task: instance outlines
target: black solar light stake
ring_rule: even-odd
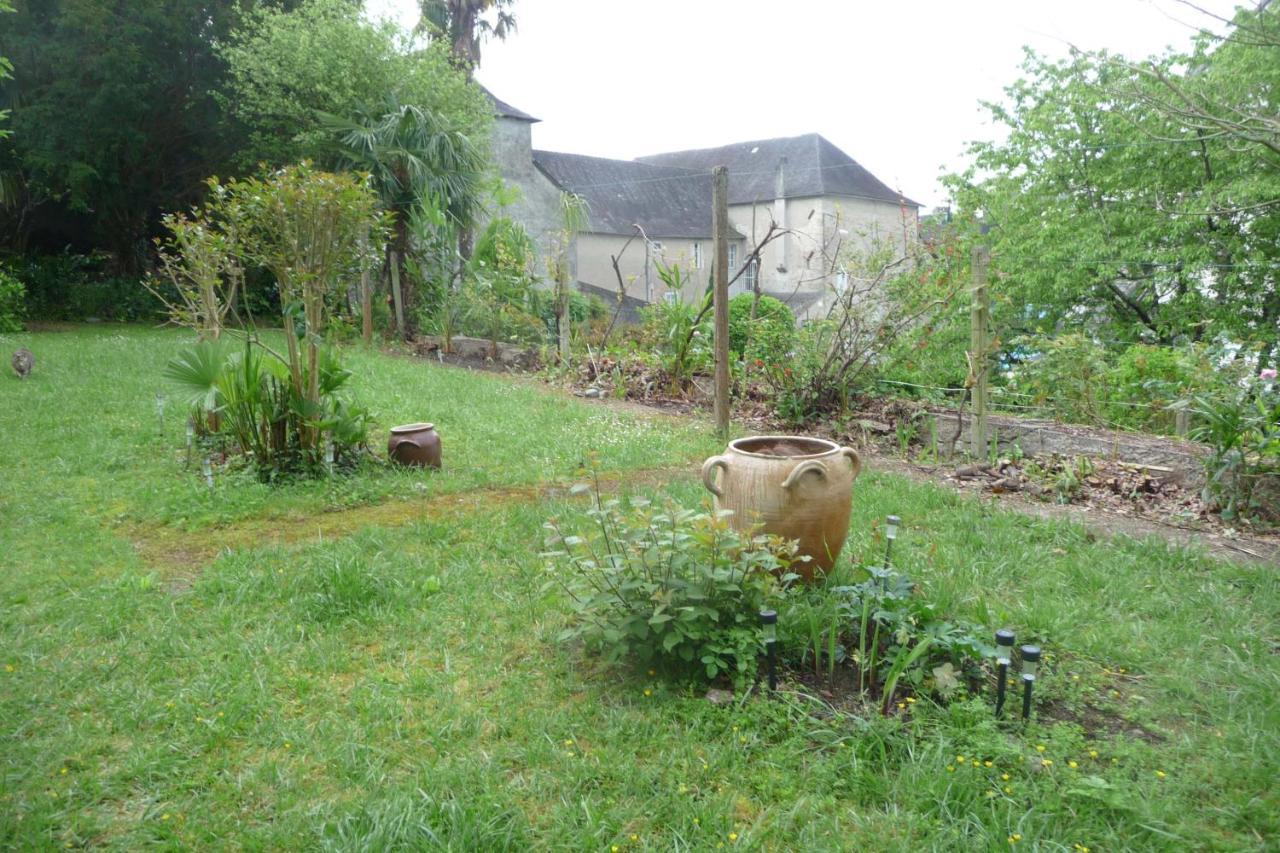
[[[886,570],[890,567],[891,550],[894,542],[897,538],[898,528],[900,524],[900,518],[895,515],[891,515],[886,518],[886,555],[884,563]]]
[[[1030,719],[1033,687],[1036,678],[1037,666],[1041,656],[1041,650],[1038,646],[1025,645],[1021,647],[1022,666],[1023,698],[1022,717],[1025,721]]]
[[[1000,629],[996,633],[997,693],[995,709],[995,715],[998,719],[1002,714],[1006,698],[1008,674],[1012,662],[1015,639],[1014,631],[1007,629]]]
[[[776,655],[776,648],[777,640],[776,633],[777,613],[773,609],[760,610],[759,616],[762,628],[767,657],[768,686],[771,692],[777,690]]]
[[[189,418],[186,424],[186,465],[189,469],[191,462],[194,438],[194,422]]]

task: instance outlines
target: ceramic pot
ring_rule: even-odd
[[[761,524],[764,532],[799,541],[799,553],[811,558],[806,561],[798,561],[793,570],[809,582],[816,574],[830,571],[839,555],[847,535],[851,510],[853,484],[862,464],[855,450],[821,439],[796,436],[755,436],[732,441],[724,454],[707,459],[702,468],[703,483],[715,497],[715,508],[733,511],[728,521],[735,529],[747,531]],[[714,474],[720,472],[718,484]]]
[[[391,428],[388,444],[388,451],[391,458],[398,463],[404,465],[437,469],[441,468],[441,441],[432,423],[418,423]]]

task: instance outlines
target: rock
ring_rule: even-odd
[[[732,691],[715,688],[712,688],[707,691],[705,698],[714,705],[723,705],[731,703],[734,699],[734,695]]]
[[[887,434],[892,432],[892,427],[885,423],[878,421],[867,419],[858,419],[855,424],[862,430],[878,434]]]
[[[594,387],[583,390],[574,392],[576,396],[592,399],[597,399],[603,397],[603,393],[601,389]]]

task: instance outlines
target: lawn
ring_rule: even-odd
[[[350,350],[355,395],[385,427],[405,421],[434,420],[444,440],[446,470],[429,474],[374,467],[328,482],[269,488],[244,473],[219,468],[212,491],[183,452],[183,413],[155,407],[162,366],[184,339],[176,332],[102,326],[0,337],[0,352],[30,345],[38,361],[31,380],[0,382],[0,845],[22,848],[98,846],[384,849],[1011,849],[1264,849],[1276,845],[1280,819],[1280,586],[1274,566],[1226,563],[1156,542],[1096,539],[1078,526],[1032,519],[872,469],[858,480],[844,574],[882,548],[873,523],[890,511],[905,518],[895,559],[943,609],[991,627],[1010,626],[1048,650],[1041,719],[1027,728],[993,723],[987,695],[941,707],[922,700],[901,718],[836,713],[797,690],[713,706],[695,686],[601,665],[579,648],[556,643],[569,611],[540,561],[541,524],[550,514],[572,520],[583,504],[564,489],[589,451],[608,481],[697,504],[696,463],[719,446],[705,423],[640,415],[562,396],[529,382],[465,372],[427,362]]]

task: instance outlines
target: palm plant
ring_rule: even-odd
[[[507,10],[515,0],[420,0],[421,16],[419,29],[448,40],[455,62],[469,72],[480,64],[480,47],[482,40],[493,38],[504,40],[516,27],[515,17]],[[484,15],[493,9],[497,13],[491,20]]]
[[[339,145],[338,156],[341,166],[368,172],[383,209],[394,214],[392,239],[388,246],[388,275],[392,274],[391,264],[399,264],[410,249],[411,220],[423,209],[436,208],[450,226],[462,232],[470,228],[480,207],[483,179],[487,164],[482,150],[434,111],[412,104],[401,104],[393,96],[376,111],[364,113],[349,121],[330,116],[325,119]],[[410,307],[414,303],[412,286],[406,289],[405,300]]]

